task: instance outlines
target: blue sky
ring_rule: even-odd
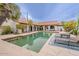
[[[20,7],[21,13],[21,18],[27,17],[27,11],[30,19],[31,18],[33,21],[62,21],[75,20],[79,17],[79,4],[71,3],[70,4],[66,3],[67,4],[63,3],[64,4],[60,3],[62,4],[56,3],[42,3],[44,4],[40,3],[18,3],[20,4],[16,4]]]

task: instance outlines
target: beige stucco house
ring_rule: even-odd
[[[24,29],[25,32],[34,31],[60,31],[65,30],[63,28],[63,24],[60,22],[54,21],[42,22],[33,22],[31,26],[29,26],[28,22],[23,20],[24,21],[19,20],[21,21],[18,21],[18,23],[26,25],[26,27]]]
[[[22,19],[20,20],[15,22],[11,20],[5,19],[8,21],[6,22],[5,20],[1,26],[5,26],[9,25],[10,26],[12,31],[15,33],[17,31],[16,24],[18,23],[26,25],[25,29],[24,27],[24,32],[38,31],[60,31],[65,30],[63,28],[63,24],[60,22],[54,21],[50,21],[46,22],[48,21],[42,22],[33,22],[31,26],[30,27],[27,21],[28,20]],[[19,33],[23,33],[22,32],[19,28],[18,31]],[[1,29],[0,31],[1,33]]]

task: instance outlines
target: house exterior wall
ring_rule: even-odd
[[[43,26],[43,31],[45,31],[45,26]]]
[[[29,31],[29,25],[27,25],[26,30],[28,33]]]
[[[55,30],[58,31],[64,30],[63,27],[64,26],[55,26]]]
[[[34,30],[37,31],[37,26],[34,26]]]
[[[34,25],[32,25],[32,31],[34,31]]]
[[[52,30],[59,31],[64,30],[63,27],[64,26],[55,26],[51,25],[45,26],[43,24],[42,28],[43,26],[43,31],[54,31]],[[53,26],[53,28],[50,27]]]
[[[24,29],[24,32],[27,32],[27,25]]]

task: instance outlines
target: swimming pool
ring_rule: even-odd
[[[53,33],[43,32],[36,32],[38,33],[31,34],[26,36],[20,37],[14,40],[10,40],[9,42],[17,45],[24,48],[37,52],[41,51],[40,50],[44,45],[51,35]]]

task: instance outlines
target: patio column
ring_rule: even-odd
[[[56,25],[55,27],[55,31],[58,31],[58,27]]]
[[[27,25],[24,29],[24,32],[27,32]]]
[[[29,25],[27,25],[27,32],[29,32]]]
[[[32,31],[34,31],[34,25],[32,25]]]
[[[45,31],[45,26],[43,26],[43,31]]]
[[[37,32],[37,25],[35,29],[36,29]]]
[[[48,26],[48,32],[50,30],[50,26]]]

